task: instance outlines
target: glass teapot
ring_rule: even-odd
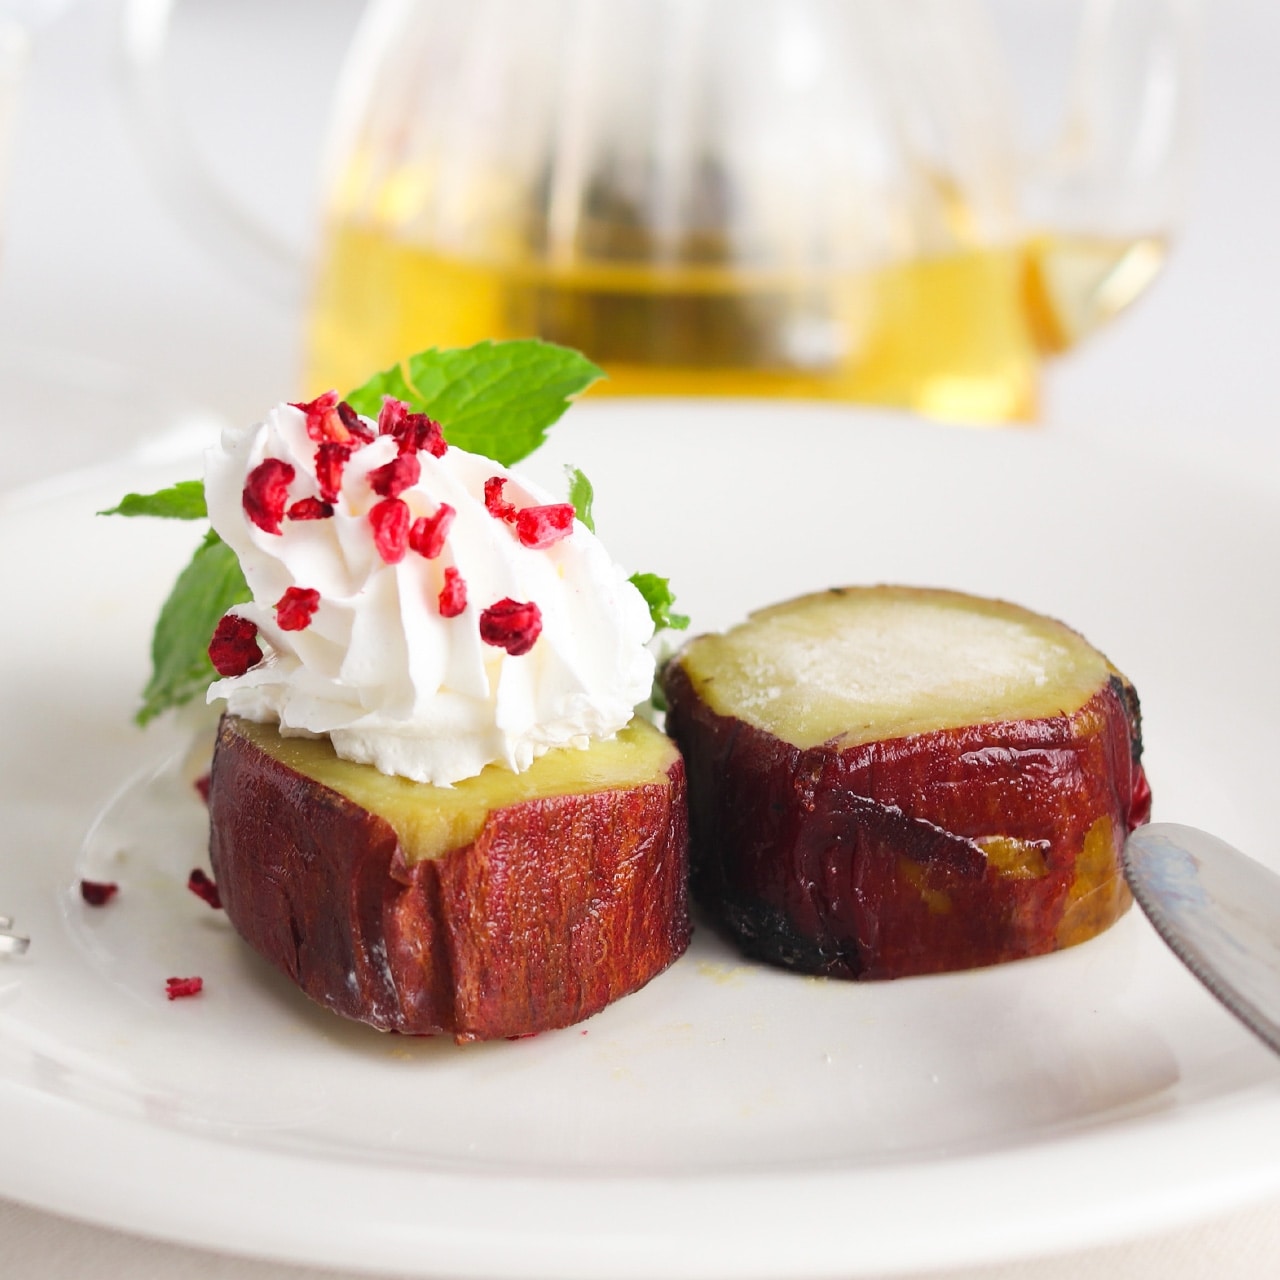
[[[419,348],[533,334],[580,348],[604,367],[614,393],[813,395],[900,406],[955,420],[998,422],[1034,417],[1041,359],[1071,347],[1143,292],[1160,269],[1185,182],[1194,16],[1190,0],[1083,0],[1026,6],[1015,0],[429,0],[371,0],[346,61],[333,123],[322,250],[313,270],[304,391],[345,386]],[[155,75],[170,0],[131,0],[138,76]],[[1010,22],[1042,45],[1038,61],[1007,54]],[[1039,118],[1047,136],[1029,147],[1025,124]],[[1035,82],[1019,95],[1019,73]]]

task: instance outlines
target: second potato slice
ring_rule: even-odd
[[[1126,834],[1149,817],[1150,793],[1142,768],[1139,706],[1132,685],[1074,630],[1018,606],[950,592],[877,587],[834,589],[761,610],[730,632],[692,640],[664,671],[669,730],[685,756],[688,775],[694,896],[750,955],[806,972],[858,979],[887,978],[988,965],[1074,945],[1109,927],[1130,904],[1118,859]]]

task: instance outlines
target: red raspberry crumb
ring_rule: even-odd
[[[505,478],[494,476],[486,480],[484,484],[484,503],[490,514],[499,519],[514,522],[517,516],[516,507],[504,498],[503,492],[506,482]]]
[[[310,402],[290,402],[291,406],[300,410],[306,414],[321,414],[336,408],[339,398],[337,390],[332,389],[319,395]]]
[[[200,993],[203,987],[203,979],[197,976],[183,978],[179,977],[171,977],[166,980],[166,993],[169,1000],[194,996]]]
[[[114,882],[100,882],[82,879],[79,886],[81,897],[89,906],[100,907],[106,905],[115,897],[119,890],[118,884]]]
[[[337,413],[338,397],[336,390],[331,390],[317,397],[312,402],[291,402],[291,406],[300,410],[306,415],[306,427],[309,438],[315,441],[321,441],[341,438],[339,432],[342,428],[342,422]]]
[[[396,435],[398,428],[408,414],[408,405],[404,402],[390,396],[384,396],[383,402],[378,415],[377,426],[379,435]]]
[[[545,549],[572,533],[576,513],[572,504],[552,504],[525,508],[518,512],[515,524],[518,539],[523,545],[536,549]]]
[[[314,497],[299,499],[286,510],[286,518],[293,520],[318,520],[332,517],[334,510],[333,504]]]
[[[337,406],[337,410],[340,421],[353,438],[363,443],[370,443],[375,437],[373,431],[366,425],[351,405],[345,401],[340,401]]]
[[[387,498],[375,505],[367,515],[372,528],[375,545],[384,562],[394,564],[402,560],[407,552],[410,520],[410,512],[407,504],[398,498]]]
[[[293,402],[292,406],[306,413],[306,427],[309,438],[317,442],[334,442],[349,444],[354,441],[365,443],[373,439],[373,434],[347,402],[339,400],[337,391],[330,390],[310,402]]]
[[[252,621],[234,613],[227,613],[219,622],[208,647],[208,654],[211,662],[218,674],[224,677],[234,677],[242,675],[263,660],[263,653],[257,641],[258,628]]]
[[[393,432],[401,453],[414,453],[424,450],[435,457],[442,457],[447,451],[448,446],[444,438],[440,424],[425,414],[407,414]]]
[[[243,509],[250,520],[265,532],[272,534],[281,534],[280,521],[287,505],[288,489],[295,476],[295,469],[289,464],[277,458],[267,458],[249,473],[242,495]]]
[[[207,805],[209,800],[209,796],[211,783],[211,776],[207,771],[194,780],[193,786],[203,802]]]
[[[277,623],[282,631],[300,631],[309,626],[320,602],[320,594],[316,589],[295,587],[287,589],[275,606]]]
[[[542,630],[541,612],[535,603],[521,603],[509,598],[504,598],[482,612],[479,625],[481,639],[486,643],[504,649],[510,656],[521,656],[532,648]]]
[[[188,889],[213,909],[221,909],[222,905],[219,892],[215,882],[202,869],[197,867],[190,872],[187,884]]]
[[[428,559],[434,559],[441,553],[450,527],[456,515],[455,509],[447,503],[441,503],[435,514],[430,517],[421,517],[412,524],[409,535],[409,545],[411,549]]]
[[[424,449],[436,457],[443,456],[447,449],[440,424],[423,413],[410,413],[406,403],[387,395],[384,399],[378,420],[379,435],[391,435],[396,439],[400,453],[415,453]]]
[[[465,610],[467,602],[467,591],[465,582],[456,568],[450,566],[444,570],[444,583],[438,598],[439,611],[442,617],[451,618],[458,616]]]
[[[374,492],[383,498],[396,498],[406,489],[417,483],[420,477],[421,467],[416,455],[409,453],[402,453],[390,462],[369,472],[369,482]]]
[[[324,442],[317,448],[314,463],[314,469],[322,500],[328,503],[337,502],[343,472],[353,450],[349,445],[335,442]]]

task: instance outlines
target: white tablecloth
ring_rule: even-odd
[[[322,1280],[346,1273],[243,1259],[149,1241],[0,1202],[0,1238],[4,1243],[4,1265],[15,1275],[37,1280],[298,1280]],[[1207,1280],[1258,1280],[1273,1275],[1280,1252],[1280,1202],[1241,1210],[1206,1224],[1155,1237],[1048,1258],[946,1272],[947,1280]],[[912,1280],[939,1280],[940,1273],[918,1273]]]

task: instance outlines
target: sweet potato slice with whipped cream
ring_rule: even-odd
[[[1150,793],[1142,767],[1139,708],[1132,684],[1074,630],[1014,605],[945,591],[876,587],[834,589],[761,610],[730,632],[693,639],[664,670],[669,731],[680,745],[688,770],[694,896],[749,955],[809,973],[859,979],[888,978],[989,965],[1077,944],[1109,927],[1131,904],[1118,859],[1126,834],[1149,817]]]
[[[664,735],[639,719],[610,740],[549,752],[520,774],[495,766],[449,788],[420,784],[338,758],[327,740],[281,736],[275,726],[225,716],[219,732],[209,790],[212,864],[226,914],[246,941],[322,1006],[382,1029],[417,1034],[451,1034],[459,1042],[526,1035],[579,1021],[645,984],[674,961],[688,944],[685,778],[680,755]]]

